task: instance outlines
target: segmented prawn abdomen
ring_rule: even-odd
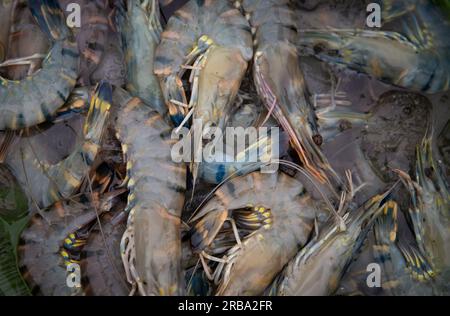
[[[262,50],[266,46],[273,45],[280,41],[284,42],[288,42],[294,45],[297,34],[297,30],[294,11],[289,6],[289,1],[287,0],[278,1],[270,0],[242,0],[241,4],[246,14],[255,33],[255,38],[258,48]]]
[[[111,106],[111,86],[107,83],[101,83],[96,92],[92,98],[90,110],[84,124],[84,138],[78,142],[75,148],[69,156],[55,164],[50,164],[40,160],[33,146],[33,142],[28,139],[24,138],[8,158],[7,162],[13,169],[16,176],[21,184],[27,192],[32,201],[42,208],[45,208],[62,199],[68,198],[78,189],[86,175],[88,174],[99,150],[105,129],[108,122],[110,106]],[[74,99],[76,103],[80,99]]]
[[[427,46],[431,51],[432,56],[437,59],[437,65],[434,73],[426,84],[422,87],[422,91],[429,91],[430,93],[448,90],[450,85],[450,41],[448,35],[450,31],[450,20],[444,16],[449,13],[440,12],[444,9],[439,8],[436,3],[423,1],[421,4],[416,7],[417,14],[420,18],[423,25],[423,30],[418,30],[426,39],[425,41]],[[427,70],[427,69],[425,61],[423,69]],[[426,56],[423,60],[427,60]]]
[[[295,44],[297,29],[293,10],[288,0],[278,1],[243,0],[238,2],[250,23],[254,36],[255,54],[253,72],[255,82],[258,89],[258,93],[264,104],[275,117],[283,128],[289,135],[292,143],[306,169],[318,180],[322,183],[330,183],[329,175],[337,178],[336,174],[319,148],[323,140],[318,130],[317,119],[314,109],[309,100],[308,92],[300,66],[297,50]]]
[[[0,77],[0,130],[9,129],[14,130],[32,126],[43,122],[51,117],[64,103],[75,85],[78,74],[79,53],[76,44],[70,31],[66,25],[64,15],[56,1],[50,0],[38,1],[29,1],[29,5],[33,15],[43,31],[47,33],[50,38],[55,41],[53,46],[43,63],[42,69],[36,73],[20,81],[9,81]]]
[[[165,76],[176,73],[180,70],[186,56],[195,44],[199,36],[200,30],[198,23],[198,15],[200,12],[199,8],[194,2],[196,1],[190,1],[180,9],[176,11],[170,19],[161,35],[161,41],[158,46],[156,52],[154,64],[154,70],[157,75]]]
[[[50,49],[51,43],[44,32],[42,32],[39,26],[34,23],[34,18],[25,3],[19,4],[15,8],[13,14],[13,19],[10,31],[8,48],[6,60],[8,60],[30,56],[37,54],[47,54]],[[13,80],[20,80],[41,67],[42,63],[42,59],[35,59],[31,61],[31,65],[15,65],[7,67],[5,69],[6,78]],[[1,17],[0,21],[4,21]]]
[[[224,267],[223,277],[220,282],[216,295],[260,295],[287,263],[307,241],[313,226],[314,218],[317,214],[315,203],[307,193],[299,180],[282,173],[265,174],[258,172],[254,172],[248,175],[232,179],[215,192],[214,196],[201,210],[197,217],[219,210],[228,210],[235,221],[239,230],[245,227],[256,227],[255,232],[242,241],[242,248],[238,244],[227,251],[226,256],[233,259]],[[248,208],[253,210],[251,215],[241,209]]]
[[[116,249],[119,249],[121,238],[126,227],[126,223],[113,223],[112,220],[116,214],[109,212],[101,217],[98,228],[90,232],[86,245],[83,249],[86,256],[82,263],[83,271],[89,281],[89,286],[85,288],[88,295],[99,296],[124,296],[128,295],[129,291],[128,285],[126,281],[121,259],[120,254]]]
[[[215,3],[213,14],[207,5],[204,7],[204,11],[210,14],[205,14],[200,24],[201,26],[202,35],[208,35],[217,45],[230,48],[238,49],[245,61],[249,61],[253,56],[251,30],[249,24],[242,16],[239,11],[227,4],[227,1],[218,1],[221,3]]]
[[[20,81],[9,81],[0,77],[0,130],[6,129],[10,129],[14,130],[31,126],[41,123],[48,119],[51,119],[56,110],[64,104],[76,82],[78,65],[78,54],[75,43],[67,42],[56,42],[43,64],[43,68],[33,75],[26,78]]]
[[[157,112],[153,111],[140,100],[129,96],[127,92],[118,88],[114,91],[115,99],[121,106],[116,128],[121,142],[127,157],[127,171],[129,179],[128,186],[130,190],[127,207],[134,218],[132,225],[136,256],[136,267],[139,277],[144,283],[146,295],[175,295],[184,293],[184,279],[181,267],[181,253],[180,218],[183,205],[186,186],[186,170],[184,165],[173,162],[171,155],[171,148],[175,141],[171,139],[171,128]]]
[[[30,223],[29,227],[25,229],[21,236],[23,243],[18,249],[19,264],[25,272],[24,276],[29,285],[38,287],[40,294],[48,296],[69,296],[82,294],[82,289],[77,287],[69,287],[67,284],[67,265],[60,252],[66,237],[70,234],[89,224],[97,218],[92,204],[85,205],[78,199],[76,202],[54,206],[49,210],[33,216]]]
[[[216,44],[226,47],[239,49],[244,59],[248,62],[252,57],[252,40],[249,26],[243,15],[227,1],[190,1],[180,9],[179,8],[169,20],[165,30],[162,34],[161,42],[156,51],[155,64],[154,68],[157,75],[165,76],[179,72],[188,54],[197,43],[197,41],[201,36],[205,35],[212,39]]]
[[[158,79],[154,74],[154,60],[156,47],[159,42],[161,32],[159,22],[159,15],[158,6],[154,7],[144,8],[136,1],[127,1],[128,7],[126,12],[124,7],[119,7],[118,18],[118,25],[122,38],[122,46],[125,52],[127,73],[126,87],[129,92],[140,98],[147,104],[151,106],[163,116],[167,113],[167,109],[162,97],[162,94]],[[156,21],[156,25],[152,25],[152,21]]]

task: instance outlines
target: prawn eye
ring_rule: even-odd
[[[425,167],[424,172],[426,176],[426,177],[431,178],[433,174],[433,168],[429,167],[431,168],[426,168]]]
[[[319,43],[315,45],[314,45],[313,49],[315,54],[319,54],[324,51],[326,50],[326,45],[323,43]]]
[[[323,142],[323,139],[321,135],[319,134],[317,134],[312,137],[312,138],[314,142],[317,146],[321,146]]]
[[[403,111],[404,114],[409,115],[412,113],[412,110],[410,106],[405,106],[402,111]]]
[[[352,128],[352,123],[350,121],[346,120],[342,120],[339,124],[339,129],[342,133],[344,131]]]

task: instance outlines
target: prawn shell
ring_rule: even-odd
[[[216,295],[260,295],[287,263],[307,241],[310,234],[317,211],[316,204],[306,192],[300,181],[283,173],[266,174],[258,172],[254,172],[249,175],[233,179],[226,183],[215,193],[213,198],[202,209],[199,216],[215,210],[229,210],[238,209],[250,205],[260,205],[265,210],[270,209],[272,214],[272,224],[260,228],[248,238],[243,240],[243,246],[240,250],[237,245],[229,251],[228,255],[235,252],[238,254],[232,262],[228,277],[217,288]]]

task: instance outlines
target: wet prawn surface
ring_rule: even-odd
[[[129,295],[131,287],[126,278],[120,251],[120,241],[127,226],[127,170],[126,154],[115,134],[115,122],[112,118],[103,140],[99,156],[90,173],[73,196],[46,209],[40,209],[32,199],[28,200],[30,220],[17,245],[19,258],[18,266],[33,295]],[[333,102],[344,103],[347,110],[368,114],[367,122],[360,126],[353,126],[351,122],[344,120],[338,122],[336,137],[322,144],[321,149],[336,172],[342,176],[350,169],[357,185],[366,184],[354,201],[359,204],[391,187],[399,179],[393,169],[401,169],[411,175],[415,173],[416,149],[426,134],[432,132],[434,153],[438,166],[445,172],[446,180],[450,181],[450,92],[424,94],[384,83],[367,75],[325,63],[309,56],[300,55],[299,60],[311,101],[326,98],[318,107],[332,105],[331,94],[337,98]],[[81,28],[75,31],[79,50],[83,52],[80,64],[81,69],[78,85],[93,89],[100,81],[107,81],[114,85],[123,87],[126,80],[125,61],[126,57],[120,45],[120,35],[114,25],[114,6],[111,1],[60,0],[62,8],[69,3],[79,3],[84,13]],[[77,144],[82,141],[82,125],[86,114],[75,111],[58,120],[17,132],[0,131],[0,163],[8,166],[13,174],[23,172],[23,150],[31,150],[36,161],[43,164],[54,164],[69,156]],[[366,2],[318,1],[292,1],[299,29],[348,28],[365,28]],[[200,182],[193,185],[191,176],[188,171],[186,197],[180,224],[183,247],[183,267],[190,295],[213,295],[214,286],[206,277],[196,257],[190,250],[191,219],[215,189],[215,185]],[[376,259],[372,249],[376,241],[372,229],[348,266],[335,294],[340,295],[387,295],[382,289],[368,288],[366,267]],[[231,126],[249,126],[264,119],[267,113],[258,97],[249,66],[234,105],[234,117],[227,123]],[[40,42],[29,46],[25,45],[38,29],[27,10],[20,6],[13,21],[21,32],[14,32],[12,49],[6,59],[46,53],[49,44],[41,33],[36,35]],[[65,260],[60,254],[67,236],[78,232],[84,246],[74,252],[68,251],[70,258],[81,266],[81,289],[75,289],[66,287],[67,272]],[[408,243],[414,243],[414,238],[406,213],[409,201],[406,192],[400,188],[393,193],[404,212],[399,212],[398,233]],[[27,66],[0,67],[0,75],[9,79],[19,80],[27,76]],[[163,23],[186,1],[161,1]],[[288,167],[281,166],[282,171],[301,178],[307,191],[316,199],[322,198],[315,186]],[[297,154],[291,148],[283,159],[299,163]],[[9,200],[0,200],[0,217],[5,214],[2,208]],[[24,193],[33,191],[25,186]],[[40,68],[40,58],[34,67]],[[28,183],[30,187],[39,183]]]

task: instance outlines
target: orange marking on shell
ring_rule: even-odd
[[[89,49],[84,49],[82,53],[85,58],[95,63],[95,64],[99,64],[100,63],[100,59],[99,57],[93,50]]]
[[[305,169],[309,171],[320,183],[325,183],[326,179],[319,170],[316,170],[310,163],[310,161],[306,155],[306,153],[302,145],[294,137],[291,141],[298,154],[300,159],[304,165]]]
[[[232,9],[228,10],[219,15],[220,18],[224,18],[240,15],[239,11],[238,11],[235,9]]]
[[[148,126],[153,126],[154,122],[158,120],[159,118],[159,116],[157,115],[155,115],[146,120],[144,124]]]
[[[98,16],[93,16],[95,17],[90,17],[87,22],[89,23],[87,24],[103,24],[108,25],[109,23],[108,19],[106,17]]]
[[[163,168],[168,171],[171,172],[185,174],[187,173],[187,169],[183,166],[178,165],[180,164],[167,163],[163,165],[162,164],[162,169]]]
[[[156,69],[154,69],[154,73],[158,76],[167,76],[171,74],[172,73],[172,69],[169,65],[168,67]]]
[[[221,202],[225,205],[229,205],[230,200],[228,196],[225,194],[224,193],[222,190],[218,190],[215,194]]]
[[[192,21],[193,19],[193,15],[190,13],[186,11],[180,9],[176,12],[176,16],[177,15],[187,20],[188,20]]]
[[[11,33],[10,37],[12,38],[10,39],[15,39],[17,37],[21,38],[20,37],[26,32],[22,31],[17,31],[12,33]]]
[[[85,101],[83,100],[77,100],[73,102],[71,106],[73,108],[79,109],[84,107],[85,103]]]
[[[97,154],[99,147],[100,146],[91,142],[86,142],[82,145],[82,149],[84,153],[90,153],[95,156]]]
[[[140,99],[135,97],[134,96],[128,103],[124,109],[124,112],[127,113],[131,112],[132,111],[142,103]]]
[[[173,214],[171,214],[169,210],[161,206],[156,206],[155,204],[155,207],[158,213],[161,217],[162,218],[166,219],[174,224],[178,226],[181,225],[181,219]]]
[[[59,218],[64,218],[65,214],[65,210],[63,205],[61,201],[57,201],[54,205],[54,209]]]
[[[179,40],[181,36],[180,35],[179,33],[174,31],[166,30],[161,35],[162,39]]]
[[[371,68],[373,72],[375,77],[381,77],[382,75],[382,71],[380,63],[378,59],[374,58],[371,58],[369,62],[370,68]]]

